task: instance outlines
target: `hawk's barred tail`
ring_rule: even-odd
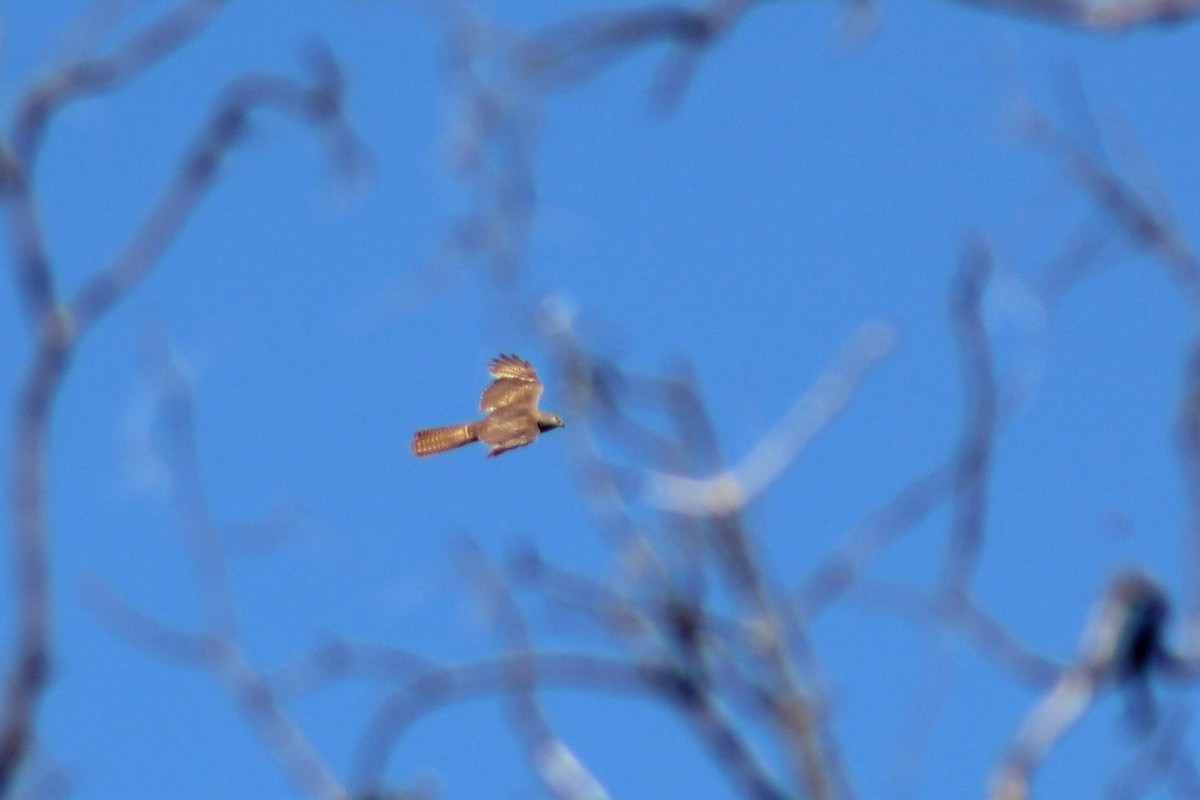
[[[466,445],[477,440],[477,436],[474,424],[462,424],[417,431],[414,435],[412,446],[413,453],[419,457],[423,457],[443,452]]]

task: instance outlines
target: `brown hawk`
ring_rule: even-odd
[[[423,457],[443,452],[477,441],[482,441],[490,445],[489,457],[529,444],[542,432],[564,426],[560,416],[540,410],[537,405],[543,391],[543,385],[531,364],[516,356],[502,354],[490,362],[489,370],[495,379],[482,395],[480,406],[487,416],[477,422],[420,430],[413,435],[412,450],[415,455]]]

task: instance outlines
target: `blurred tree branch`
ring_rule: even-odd
[[[168,186],[121,251],[72,297],[64,299],[58,291],[38,208],[36,169],[47,130],[60,110],[81,99],[121,88],[196,36],[224,3],[195,1],[181,4],[140,30],[106,56],[68,63],[42,78],[21,96],[15,120],[3,143],[0,179],[17,291],[33,331],[34,345],[18,395],[10,469],[17,618],[16,650],[8,677],[0,738],[0,795],[8,795],[34,738],[37,711],[50,667],[49,532],[46,510],[46,460],[53,405],[72,358],[89,329],[134,288],[155,265],[214,182],[218,167],[238,140],[253,113],[267,107],[323,132],[338,166],[347,171],[360,165],[361,147],[341,112],[344,86],[333,60],[320,50],[314,51],[315,81],[307,87],[288,77],[266,74],[248,76],[235,83],[217,105]]]
[[[314,800],[343,800],[348,794],[282,704],[270,681],[250,664],[239,642],[233,593],[226,574],[225,558],[204,492],[195,441],[192,387],[164,337],[159,337],[153,368],[159,386],[167,462],[171,470],[172,495],[196,573],[197,591],[208,622],[202,634],[176,630],[129,605],[101,584],[92,590],[96,611],[116,632],[156,656],[213,673],[299,793]]]
[[[165,660],[207,672],[220,684],[299,794],[321,799],[404,797],[390,788],[389,759],[416,720],[468,699],[503,696],[509,724],[542,788],[559,799],[608,798],[604,784],[557,733],[539,695],[550,687],[636,696],[670,708],[682,718],[738,794],[759,800],[852,798],[853,789],[832,724],[831,702],[809,626],[820,613],[843,600],[960,634],[1020,682],[1042,692],[1012,737],[993,774],[992,800],[1029,797],[1035,774],[1070,727],[1109,689],[1124,692],[1154,738],[1112,796],[1138,796],[1143,786],[1170,779],[1196,793],[1196,770],[1182,745],[1186,718],[1155,727],[1152,689],[1162,679],[1190,687],[1200,675],[1200,335],[1193,335],[1174,432],[1189,501],[1187,630],[1179,648],[1167,644],[1170,599],[1152,576],[1135,570],[1119,574],[1098,600],[1072,663],[1061,665],[1026,646],[971,594],[983,553],[996,443],[1020,398],[997,367],[984,307],[998,264],[991,242],[977,235],[964,247],[948,301],[965,403],[957,440],[940,462],[920,473],[842,539],[794,590],[780,586],[746,513],[836,419],[895,345],[896,332],[880,322],[863,326],[815,383],[740,461],[728,465],[697,378],[686,367],[660,375],[635,372],[590,350],[570,308],[555,296],[528,298],[520,281],[537,212],[535,152],[544,92],[576,85],[628,54],[657,42],[669,45],[652,93],[663,110],[680,103],[703,57],[759,2],[714,0],[691,8],[671,5],[583,14],[520,37],[466,11],[445,14],[451,85],[459,100],[452,163],[469,205],[442,241],[438,263],[478,262],[517,321],[553,354],[570,407],[574,470],[615,558],[616,580],[580,575],[528,551],[505,572],[468,543],[462,560],[505,651],[490,658],[444,664],[416,650],[333,638],[272,672],[251,665],[241,639],[237,608],[196,451],[193,388],[163,337],[154,367],[176,508],[206,618],[199,632],[177,628],[141,611],[98,582],[89,596],[100,617],[123,638]],[[81,340],[159,265],[259,112],[275,112],[316,131],[340,174],[349,178],[366,168],[366,152],[345,115],[345,81],[334,58],[318,45],[308,53],[309,83],[273,73],[248,73],[228,86],[161,192],[115,254],[100,264],[74,295],[62,294],[41,219],[36,173],[48,133],[62,110],[83,99],[122,89],[200,34],[225,3],[183,1],[101,56],[80,58],[50,72],[22,94],[0,153],[0,176],[17,294],[34,340],[16,404],[11,472],[17,634],[0,729],[0,796],[12,796],[31,759],[53,649],[46,464],[54,404]],[[1200,262],[1171,216],[1105,158],[1039,113],[1022,118],[1027,139],[1050,155],[1092,203],[1095,216],[1044,271],[1035,298],[1047,310],[1093,272],[1115,239],[1122,238],[1155,258],[1194,314],[1200,313]],[[349,678],[366,678],[387,690],[360,734],[348,790],[287,709],[289,702]],[[1096,32],[1187,22],[1200,8],[1190,0],[958,0],[967,5]],[[952,513],[932,592],[864,575],[885,550],[946,505]],[[588,623],[618,654],[547,648],[526,619],[517,587]],[[872,1],[844,2],[847,14],[868,15]]]

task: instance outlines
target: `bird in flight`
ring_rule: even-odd
[[[490,445],[489,457],[529,444],[542,432],[563,426],[564,422],[558,415],[540,410],[537,406],[544,387],[532,365],[517,356],[502,354],[490,362],[489,370],[495,379],[482,395],[479,405],[486,416],[477,422],[420,430],[413,435],[412,450],[416,456],[423,457],[447,451],[477,441]]]

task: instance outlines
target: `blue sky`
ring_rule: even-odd
[[[525,301],[553,296],[572,310],[589,344],[639,370],[692,363],[728,457],[737,460],[780,418],[864,322],[887,320],[900,342],[844,413],[748,512],[776,584],[796,584],[868,514],[955,446],[963,398],[945,298],[966,241],[980,234],[994,247],[998,277],[987,297],[987,319],[1004,368],[1030,375],[1030,393],[997,443],[986,542],[975,586],[977,600],[1027,644],[1052,658],[1071,658],[1088,609],[1115,569],[1141,564],[1176,594],[1184,587],[1184,497],[1171,434],[1190,322],[1185,305],[1153,262],[1126,246],[1054,310],[1029,306],[1029,286],[1091,213],[1058,165],[1012,135],[1014,88],[1075,126],[1056,85],[1075,66],[1117,162],[1136,176],[1151,163],[1184,234],[1200,227],[1192,199],[1200,190],[1197,32],[1189,26],[1091,38],[950,3],[883,3],[876,36],[857,50],[839,36],[837,3],[758,7],[706,58],[674,115],[655,114],[646,97],[665,49],[653,46],[544,101],[536,153],[537,210],[518,284]],[[230,537],[264,519],[294,520],[282,547],[234,559],[231,570],[249,658],[269,670],[335,635],[396,645],[450,661],[497,653],[498,641],[476,612],[451,556],[464,533],[497,558],[531,541],[552,560],[607,580],[617,571],[574,474],[572,427],[495,461],[474,448],[419,462],[407,450],[413,429],[470,418],[494,354],[515,351],[542,367],[548,408],[564,408],[564,389],[541,342],[515,320],[514,306],[469,264],[431,281],[438,245],[469,200],[447,163],[457,106],[436,17],[399,3],[232,3],[201,36],[123,91],[76,105],[54,124],[36,181],[56,272],[66,290],[79,286],[124,240],[231,78],[259,68],[303,76],[301,50],[315,33],[326,41],[349,77],[347,112],[374,157],[373,178],[359,188],[340,184],[311,131],[268,114],[257,118],[209,196],[149,279],[97,327],[80,352],[57,405],[50,467],[56,670],[42,719],[43,743],[80,798],[262,798],[290,796],[280,772],[209,675],[163,663],[114,636],[86,601],[84,588],[99,579],[141,608],[186,629],[202,619],[165,487],[135,448],[144,427],[146,331],[164,324],[194,384],[198,449],[213,510]],[[811,631],[830,683],[837,739],[858,797],[981,797],[994,762],[1037,696],[958,640],[843,602],[818,619]],[[552,691],[546,705],[561,734],[617,798],[733,797],[732,790],[676,715],[642,700]],[[400,783],[430,780],[452,798],[541,796],[494,700],[455,706],[418,723],[395,752],[390,773]],[[1121,724],[1121,703],[1106,700],[1055,750],[1036,784],[1042,797],[1096,797],[1137,747]],[[24,85],[68,54],[82,2],[11,4],[3,15],[3,110],[8,119]],[[331,766],[343,776],[380,686],[353,680],[300,699],[290,709]],[[936,577],[950,517],[943,508],[875,563],[871,573],[928,588]],[[0,393],[11,398],[28,350],[16,296],[5,282],[0,334]],[[493,2],[479,12],[521,31],[592,7],[570,3]],[[530,601],[532,624],[549,646],[599,647],[567,620]],[[145,2],[111,36],[116,41],[168,4]]]

